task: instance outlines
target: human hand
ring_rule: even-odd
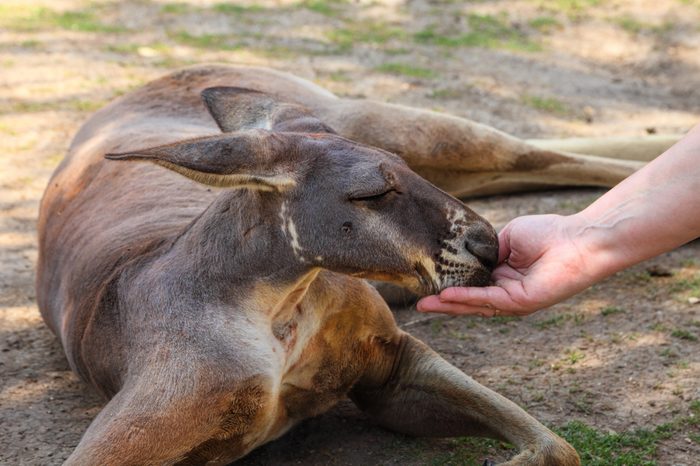
[[[579,234],[583,229],[583,221],[576,216],[537,215],[515,218],[499,233],[499,264],[492,273],[493,286],[481,287],[454,287],[443,290],[440,294],[422,298],[417,305],[418,310],[424,312],[437,312],[455,315],[474,314],[484,316],[524,316],[565,299],[583,290],[598,279],[589,266],[593,253],[587,249]]]

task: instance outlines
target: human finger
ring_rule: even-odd
[[[466,305],[479,306],[490,306],[496,308],[509,308],[512,304],[512,300],[506,291],[502,288],[498,286],[490,286],[486,287],[453,287],[447,288],[440,293],[439,297],[440,301],[447,302],[453,302]]]
[[[492,317],[496,315],[500,315],[500,311],[492,307],[480,306],[473,306],[450,302],[441,302],[438,300],[429,300],[430,296],[419,301],[418,309],[422,312],[441,313],[452,315],[474,315],[484,317]]]

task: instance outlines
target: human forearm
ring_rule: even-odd
[[[679,246],[700,236],[700,125],[695,128],[680,142],[639,171],[622,182],[584,210],[568,219],[573,242],[581,245],[588,268],[596,278],[602,278],[615,272]]]

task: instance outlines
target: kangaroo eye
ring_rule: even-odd
[[[396,189],[390,188],[375,194],[359,195],[355,195],[349,198],[352,201],[369,202],[382,200],[384,198],[388,195],[392,193],[397,193]]]

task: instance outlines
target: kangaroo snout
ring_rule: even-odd
[[[447,211],[447,219],[450,225],[449,234],[442,242],[439,250],[435,255],[435,270],[436,276],[434,280],[438,291],[455,286],[484,286],[489,284],[491,280],[491,272],[498,262],[498,239],[494,228],[484,219],[458,201]]]
[[[499,251],[498,247],[498,238],[494,229],[491,225],[484,221],[484,223],[479,223],[473,226],[467,234],[464,243],[465,249],[472,255],[487,269],[492,270],[497,264]]]

